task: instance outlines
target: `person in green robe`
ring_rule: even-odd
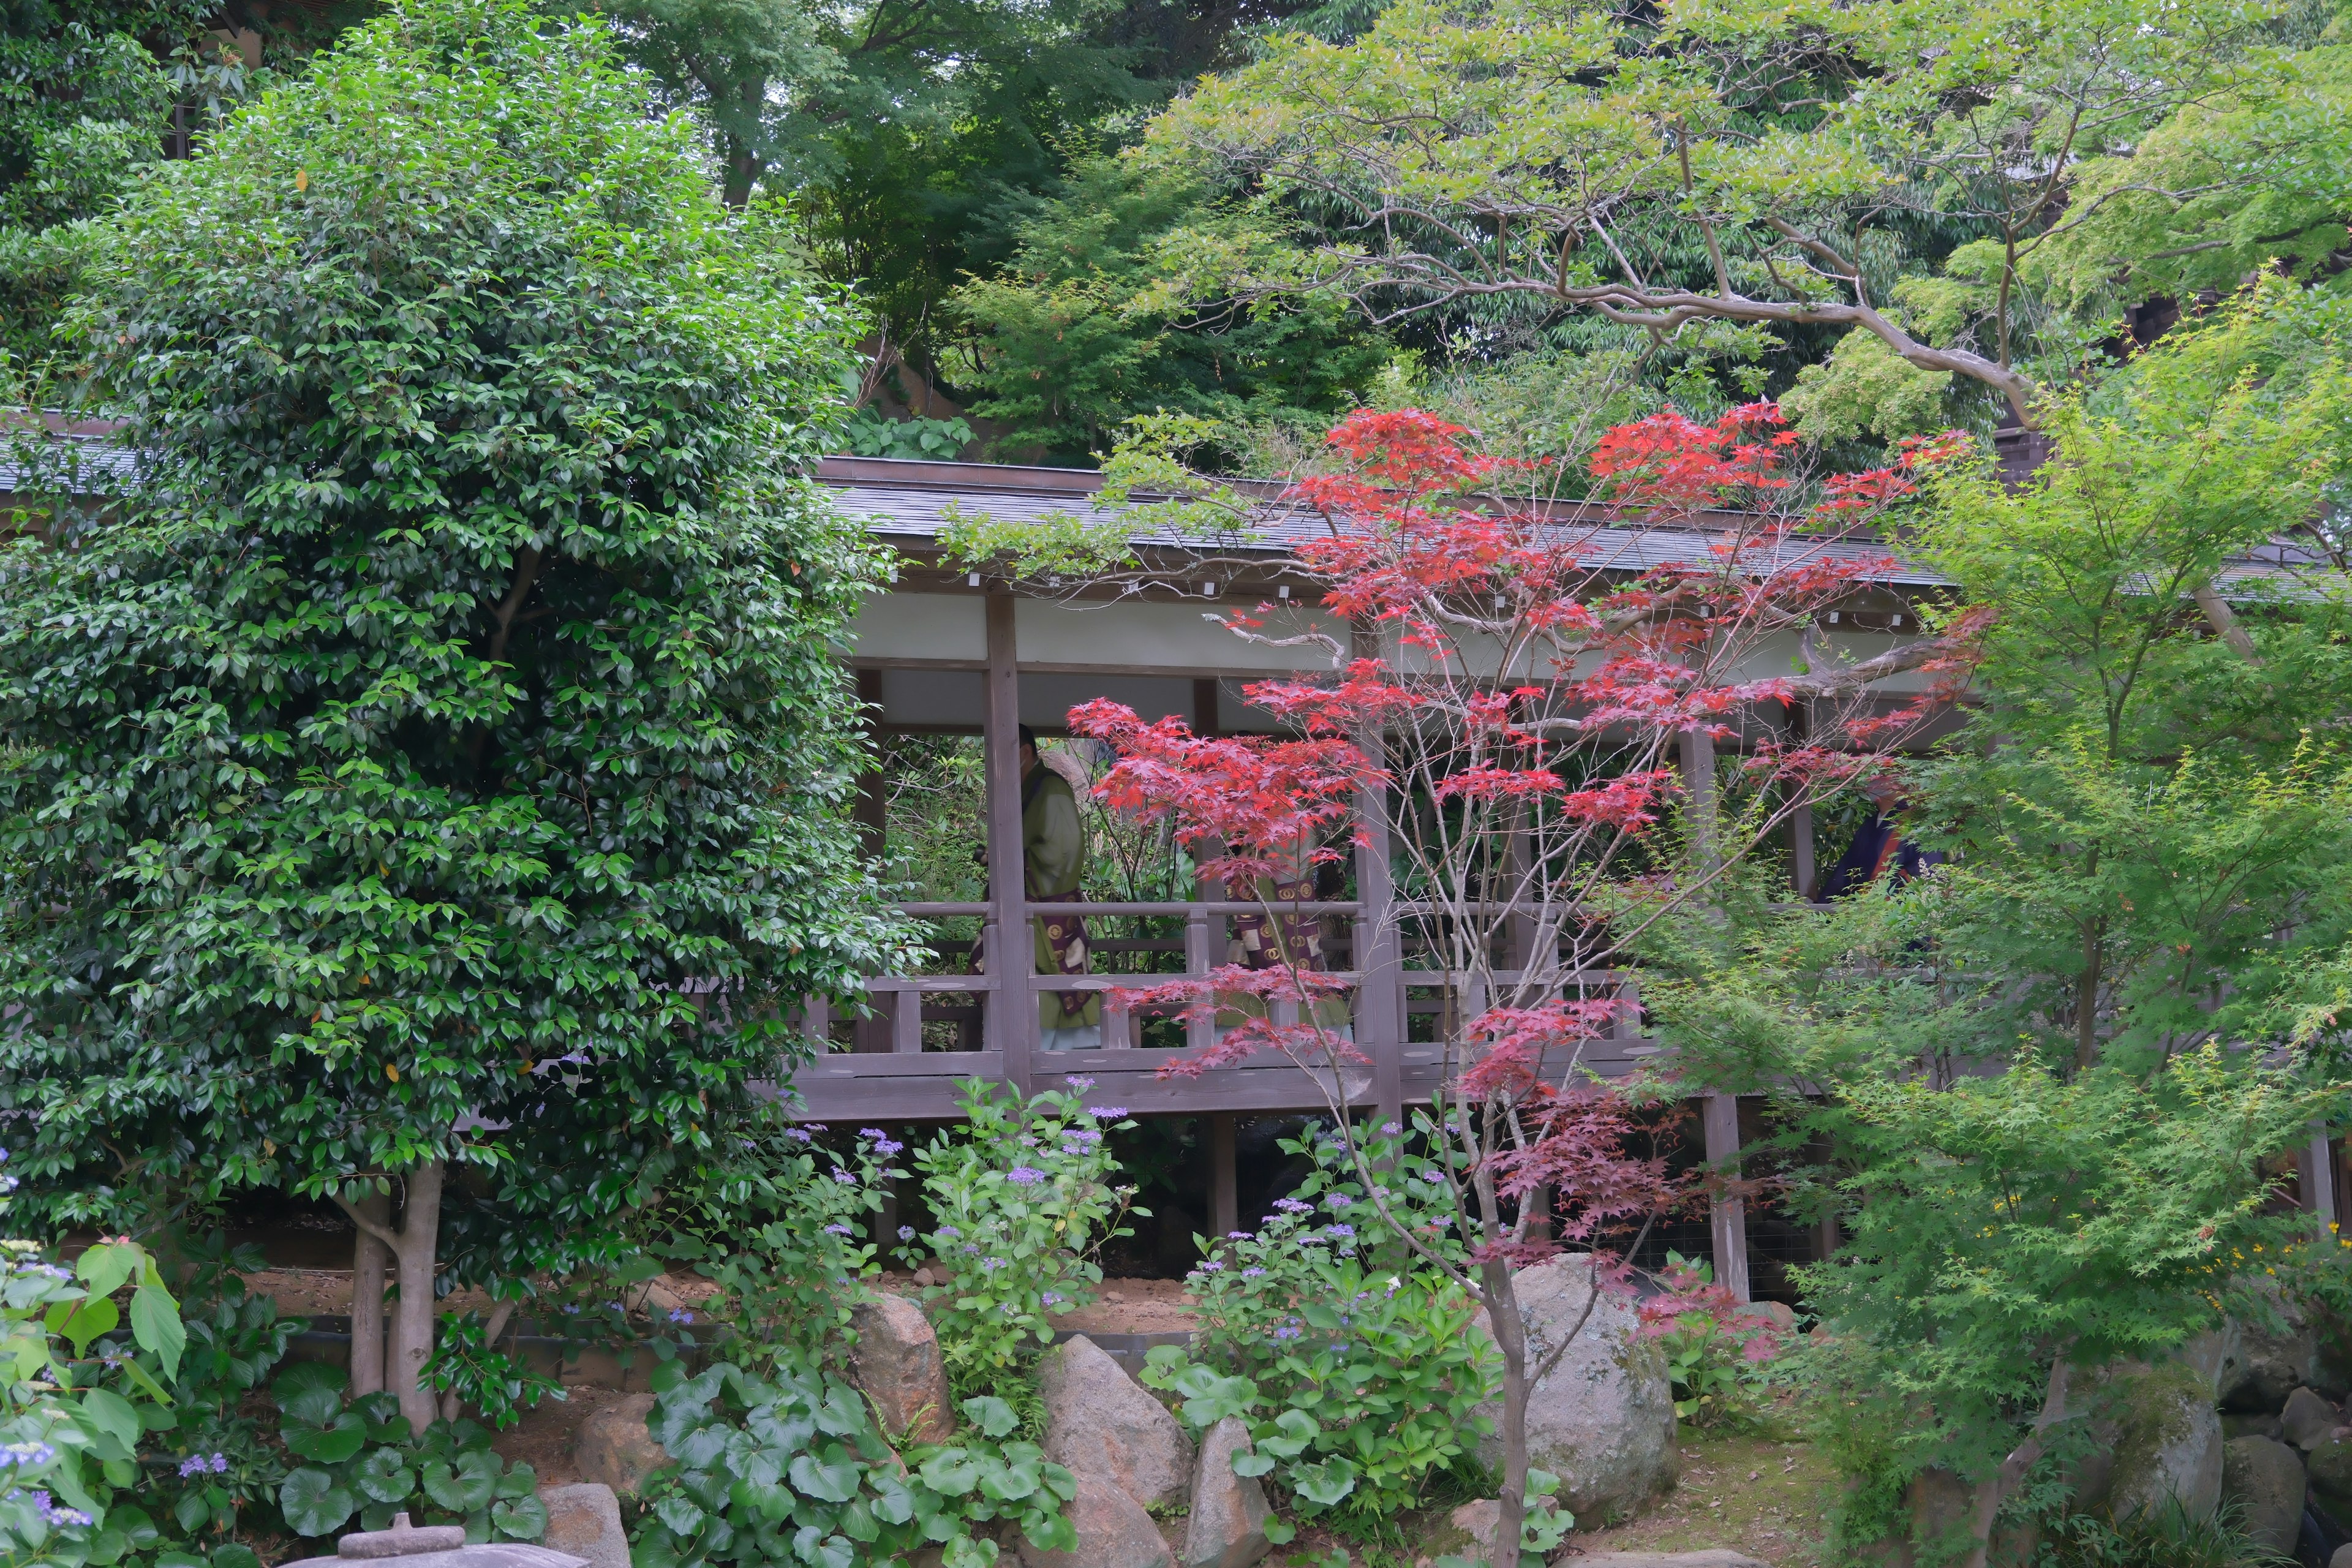
[[[1040,761],[1034,733],[1025,725],[1020,729],[1024,870],[1027,896],[1034,902],[1079,901],[1087,837],[1070,783]],[[1063,1051],[1101,1048],[1101,998],[1098,991],[1039,989],[1040,1049]],[[1034,918],[1034,973],[1043,979],[1089,973],[1084,921],[1074,913]]]

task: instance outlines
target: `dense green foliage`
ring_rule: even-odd
[[[139,462],[99,509],[60,503],[0,566],[0,819],[5,821],[6,1102],[37,1120],[21,1166],[50,1222],[136,1218],[145,1206],[264,1185],[316,1194],[444,1158],[478,1172],[444,1251],[471,1278],[558,1266],[679,1148],[708,1144],[751,1077],[784,1067],[791,998],[840,986],[885,941],[838,805],[856,760],[844,684],[824,641],[870,571],[864,546],[793,470],[827,444],[843,323],[831,296],[783,260],[772,212],[730,213],[708,187],[686,122],[654,119],[596,25],[537,29],[519,9],[417,5],[353,34],[302,79],[248,104],[204,159],[161,166],[118,221],[76,327]]]

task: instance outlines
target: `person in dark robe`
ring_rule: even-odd
[[[1867,789],[1875,809],[1814,893],[1814,901],[1826,902],[1873,885],[1890,873],[1896,885],[1907,883],[1945,860],[1941,851],[1924,851],[1904,833],[1905,804],[1899,784],[1884,776],[1873,780]]]

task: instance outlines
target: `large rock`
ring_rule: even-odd
[[[2241,1529],[2278,1554],[2292,1557],[2297,1543],[2305,1499],[2305,1473],[2301,1457],[2285,1444],[2263,1436],[2243,1436],[2225,1443],[2221,1497],[2238,1503]]]
[[[2306,1461],[2309,1492],[2312,1499],[2338,1520],[2352,1519],[2352,1439],[2331,1439],[2310,1451]]]
[[[1121,1489],[1139,1505],[1181,1507],[1185,1501],[1194,1463],[1192,1446],[1173,1415],[1106,1352],[1084,1336],[1076,1336],[1048,1352],[1040,1363],[1038,1385],[1046,1417],[1045,1457],[1081,1475],[1095,1474]]]
[[[2320,1383],[2318,1339],[2301,1309],[2267,1279],[2256,1287],[2267,1299],[2269,1322],[2245,1319],[2237,1322],[2238,1347],[2234,1363],[2225,1372],[2218,1397],[2224,1408],[2238,1411],[2279,1411],[2295,1388]]]
[[[1025,1568],[1173,1568],[1173,1559],[1155,1523],[1141,1505],[1122,1488],[1101,1475],[1077,1472],[1076,1498],[1063,1510],[1078,1539],[1069,1552],[1044,1552],[1022,1537],[1018,1553]]]
[[[2329,1561],[2328,1568],[2352,1568],[2352,1543],[2347,1543],[2336,1549]]]
[[[596,1481],[539,1489],[538,1494],[548,1514],[548,1523],[541,1545],[584,1560],[593,1568],[631,1568],[631,1560],[615,1493],[610,1486]]]
[[[2328,1440],[2344,1417],[2336,1407],[2308,1388],[2298,1387],[2289,1396],[2280,1415],[2281,1440],[2305,1452]]]
[[[919,1307],[904,1298],[883,1293],[856,1306],[851,1322],[857,1337],[853,1356],[856,1383],[871,1402],[885,1433],[894,1440],[907,1438],[924,1443],[941,1443],[953,1432],[950,1391],[935,1331]]]
[[[1527,1419],[1529,1463],[1560,1478],[1559,1500],[1587,1529],[1632,1513],[1641,1503],[1674,1486],[1680,1470],[1671,1388],[1663,1352],[1655,1341],[1640,1338],[1634,1303],[1604,1291],[1554,1369],[1530,1390]],[[1533,1360],[1549,1353],[1585,1310],[1592,1287],[1591,1265],[1584,1255],[1571,1253],[1517,1272],[1513,1278]],[[1500,1404],[1493,1401],[1480,1409],[1499,1430],[1477,1439],[1478,1456],[1491,1468],[1501,1468]]]
[[[646,1423],[656,1403],[653,1394],[626,1394],[593,1411],[583,1421],[573,1441],[574,1464],[584,1479],[603,1484],[622,1496],[635,1496],[649,1475],[670,1463],[670,1456],[651,1436]]]
[[[1203,1433],[1191,1493],[1191,1509],[1182,1553],[1183,1568],[1249,1568],[1271,1550],[1265,1528],[1272,1511],[1258,1479],[1235,1475],[1233,1458],[1251,1451],[1246,1426],[1238,1417],[1226,1417]]]
[[[2097,1449],[2077,1470],[2076,1505],[2104,1513],[2120,1521],[2161,1511],[2175,1497],[2193,1518],[2210,1516],[2220,1497],[2224,1438],[2207,1384],[2199,1371],[2176,1361],[2154,1366],[2130,1363],[2107,1370],[2098,1380],[2092,1431]]]

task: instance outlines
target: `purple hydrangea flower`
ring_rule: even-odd
[[[902,1226],[898,1228],[898,1238],[902,1243],[913,1241],[916,1233],[911,1226]]]
[[[1222,1259],[1210,1258],[1198,1265],[1199,1272],[1211,1273],[1222,1271],[1225,1266]]]
[[[845,1237],[852,1236],[855,1231],[846,1224],[834,1223],[824,1227],[824,1233]]]
[[[1128,1114],[1127,1108],[1114,1106],[1087,1107],[1087,1114],[1102,1121],[1120,1120]]]
[[[1253,1266],[1242,1271],[1242,1278],[1255,1278],[1264,1276],[1266,1271],[1264,1268]]]
[[[45,1522],[54,1526],[73,1526],[87,1527],[93,1522],[91,1514],[79,1510],[54,1505],[47,1491],[36,1489],[28,1494],[36,1512]]]
[[[0,1468],[37,1468],[52,1462],[57,1458],[57,1449],[52,1446],[37,1439],[0,1446]]]
[[[1096,1081],[1093,1078],[1072,1075],[1066,1077],[1065,1080],[1074,1091],[1082,1092],[1095,1086]]]
[[[1274,1206],[1286,1213],[1294,1214],[1305,1214],[1312,1211],[1314,1205],[1287,1197],[1276,1200]]]
[[[1381,1124],[1381,1132],[1384,1135],[1396,1135],[1401,1133],[1401,1127],[1395,1121]]]
[[[1251,1239],[1251,1233],[1239,1230],[1228,1232],[1227,1239],[1243,1240]]]
[[[832,1178],[839,1184],[856,1184],[857,1179],[843,1169],[836,1168],[831,1172]]]
[[[694,1321],[694,1316],[691,1312],[677,1309],[673,1309],[667,1314],[670,1322],[690,1325]]]
[[[1340,1238],[1352,1238],[1356,1233],[1352,1226],[1342,1224],[1335,1224],[1325,1227],[1326,1234]]]
[[[937,1233],[939,1237],[948,1239],[959,1239],[961,1234],[960,1230],[952,1226],[941,1226]]]
[[[1046,1179],[1045,1172],[1024,1165],[1018,1165],[1007,1173],[1007,1180],[1016,1184],[1026,1185],[1035,1184]]]
[[[875,1143],[875,1152],[883,1157],[891,1157],[902,1152],[905,1146],[902,1142],[885,1139]]]
[[[1328,1195],[1328,1203],[1334,1208],[1345,1207],[1352,1204],[1353,1198],[1347,1194],[1336,1192]]]
[[[804,1145],[813,1142],[813,1134],[805,1129],[798,1127],[784,1129],[783,1136]]]

